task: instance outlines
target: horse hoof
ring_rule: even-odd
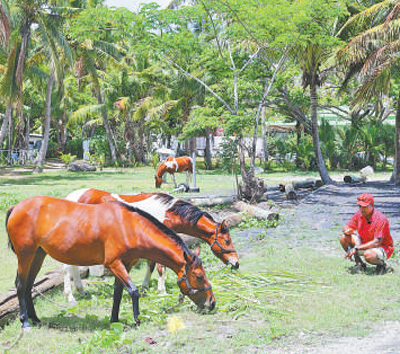
[[[36,317],[37,318],[32,318],[32,322],[36,325],[42,324],[41,323],[40,319]]]
[[[137,327],[140,326],[140,319],[136,318],[135,320],[135,324]]]
[[[25,333],[26,333],[30,332],[32,328],[31,327],[28,323],[27,325],[23,325],[22,327],[22,331]]]

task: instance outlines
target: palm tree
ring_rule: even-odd
[[[30,134],[24,134],[25,124],[25,120],[23,114],[23,101],[24,83],[27,73],[27,68],[28,48],[33,47],[32,36],[32,28],[40,36],[42,43],[42,48],[46,48],[51,57],[56,58],[59,56],[59,50],[64,51],[64,55],[70,59],[72,58],[69,48],[65,39],[57,28],[60,26],[62,19],[60,15],[61,11],[59,7],[63,5],[65,1],[61,0],[55,1],[31,0],[15,1],[11,0],[7,3],[3,0],[1,4],[1,8],[0,27],[2,30],[1,38],[7,38],[5,34],[8,27],[15,34],[9,38],[13,39],[12,43],[7,43],[10,49],[9,63],[2,84],[1,91],[7,95],[8,99],[4,126],[11,118],[11,112],[14,104],[18,120],[17,131],[16,148],[23,149],[27,148],[27,136]],[[59,66],[55,66],[55,74],[60,77],[61,69]]]
[[[352,103],[357,107],[367,104],[375,96],[379,96],[383,93],[388,94],[391,76],[397,75],[398,55],[400,44],[400,17],[399,13],[400,2],[392,0],[387,0],[376,4],[356,14],[348,20],[339,32],[339,36],[350,38],[349,43],[338,52],[337,56],[339,64],[347,69],[346,85],[352,77],[356,77],[360,83]],[[394,168],[391,180],[395,185],[400,185],[400,91],[398,95],[396,116],[395,155]]]
[[[311,123],[311,127],[314,151],[319,173],[324,184],[332,184],[333,182],[329,176],[325,163],[323,159],[321,149],[319,137],[318,116],[317,110],[318,108],[318,101],[317,88],[321,85],[320,72],[320,68],[327,56],[327,51],[318,43],[313,43],[309,42],[304,45],[298,46],[294,52],[294,56],[300,64],[303,73],[302,78],[302,85],[304,89],[309,87],[310,91],[310,101]]]

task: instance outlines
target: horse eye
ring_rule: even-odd
[[[231,243],[231,241],[229,240],[225,240],[225,244],[228,245],[232,244]]]
[[[204,280],[204,276],[202,275],[196,275],[197,279],[200,280]]]

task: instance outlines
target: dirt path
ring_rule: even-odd
[[[287,237],[293,246],[309,246],[319,248],[328,253],[337,254],[337,239],[331,240],[332,230],[338,230],[338,237],[342,227],[357,210],[356,200],[358,195],[365,192],[371,193],[375,198],[375,206],[388,217],[392,236],[395,241],[400,241],[400,188],[388,185],[386,181],[373,181],[362,185],[352,186],[341,184],[334,186],[325,186],[308,195],[294,208],[285,210],[285,222],[268,234],[272,237]],[[338,353],[342,354],[353,353],[400,353],[400,320],[371,326],[371,331],[367,337],[342,337],[322,338],[316,334],[304,334],[284,340],[285,345],[281,347],[269,348],[268,353]],[[270,198],[275,199],[279,204],[282,197],[271,191]]]

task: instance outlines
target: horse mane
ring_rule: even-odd
[[[162,204],[169,204],[175,197],[168,194],[162,193],[157,193],[156,195],[156,199],[160,200]]]
[[[180,237],[172,230],[166,226],[150,214],[140,209],[128,204],[118,201],[112,201],[112,203],[115,203],[123,207],[129,211],[131,212],[135,212],[139,214],[147,219],[151,222],[165,234],[169,237],[182,248],[184,252],[193,257],[193,255],[186,244],[184,242],[181,237]]]
[[[12,244],[9,236],[8,231],[7,224],[8,226],[8,220],[14,208],[14,206],[10,206],[8,210],[6,215],[5,224],[7,232],[8,238],[8,245],[11,250],[15,253],[15,250]]]
[[[210,220],[215,221],[214,220],[210,214],[206,212],[202,211],[197,207],[190,203],[182,200],[179,200],[171,206],[168,210],[170,212],[181,217],[186,221],[192,225],[196,225],[199,219],[204,216],[205,217],[209,218]]]

